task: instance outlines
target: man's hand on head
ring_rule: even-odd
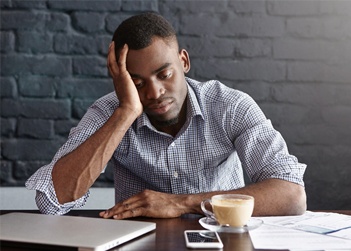
[[[127,43],[122,47],[120,51],[118,61],[116,60],[115,47],[114,41],[110,43],[109,50],[107,60],[107,65],[109,72],[113,79],[116,94],[120,102],[120,108],[125,109],[136,114],[138,117],[143,111],[143,107],[140,101],[139,95],[134,83],[128,71],[127,70],[126,63],[128,51],[129,49]]]

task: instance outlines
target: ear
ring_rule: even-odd
[[[184,49],[183,49],[181,50],[180,50],[179,54],[179,58],[183,68],[184,73],[188,73],[190,69],[190,60],[188,52]]]

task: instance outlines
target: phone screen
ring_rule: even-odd
[[[203,231],[187,230],[189,231],[185,231],[187,248],[188,247],[193,248],[219,248],[223,247],[223,245],[217,233],[213,231]]]
[[[219,241],[216,236],[215,232],[187,232],[187,234],[189,242],[196,242],[194,243],[203,242],[209,242],[211,243],[216,242],[218,243]]]

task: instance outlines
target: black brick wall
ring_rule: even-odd
[[[49,162],[59,147],[65,140],[71,127],[77,123],[89,105],[97,98],[113,90],[106,66],[106,55],[113,32],[120,22],[131,15],[149,10],[158,11],[170,20],[178,32],[181,45],[190,52],[192,69],[188,76],[201,80],[218,79],[228,86],[242,90],[253,96],[276,127],[284,136],[292,153],[308,166],[305,177],[309,209],[351,209],[351,66],[351,1],[345,0],[242,0],[183,1],[177,0],[112,0],[77,0],[73,1],[53,0],[1,0],[1,30],[0,34],[1,72],[1,186],[23,186],[26,179],[39,167]],[[112,173],[109,167],[95,185],[100,186],[112,186]]]

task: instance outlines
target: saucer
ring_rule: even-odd
[[[247,224],[241,227],[232,227],[225,225],[219,225],[218,222],[211,218],[204,217],[199,220],[200,225],[206,229],[213,231],[219,232],[238,233],[242,233],[247,232],[251,230],[253,230],[259,227],[263,222],[262,220],[258,219],[251,218]]]

